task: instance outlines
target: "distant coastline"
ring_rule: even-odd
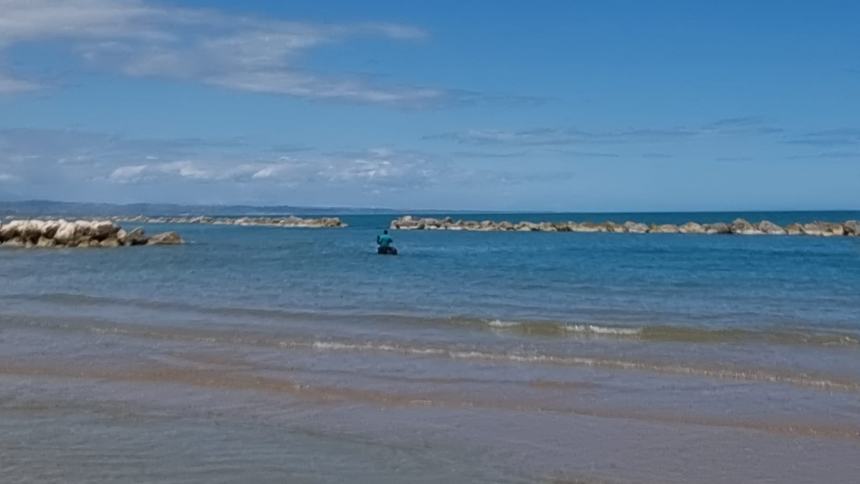
[[[216,217],[269,216],[378,215],[433,215],[437,216],[474,214],[491,215],[516,215],[520,216],[544,214],[557,215],[569,214],[598,216],[608,219],[613,215],[628,214],[660,215],[665,214],[687,214],[696,219],[695,215],[747,214],[751,215],[775,213],[804,215],[817,212],[853,214],[860,213],[860,207],[853,209],[840,208],[813,210],[772,210],[762,209],[740,210],[693,210],[689,211],[653,210],[605,211],[553,210],[499,210],[414,208],[311,206],[231,204],[227,205],[209,204],[137,203],[122,204],[116,203],[70,202],[47,200],[0,200],[0,217],[44,216],[146,216],[150,217],[173,216],[211,216]],[[840,218],[845,220],[852,219],[851,214]]]

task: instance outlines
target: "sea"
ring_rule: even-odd
[[[391,231],[400,256],[376,256],[374,239],[397,215],[343,214],[346,229],[311,229],[214,225],[145,225],[147,233],[175,230],[187,241],[186,245],[108,249],[0,249],[0,474],[2,482],[337,482],[756,483],[857,482],[860,463],[860,237],[754,236],[588,233]],[[779,223],[860,219],[860,212],[541,214],[450,214],[454,219],[668,223],[767,220]]]

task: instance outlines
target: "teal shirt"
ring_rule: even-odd
[[[377,244],[381,247],[388,247],[392,244],[393,240],[390,236],[386,234],[382,234],[377,237]]]

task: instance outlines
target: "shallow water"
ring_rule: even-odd
[[[342,482],[677,482],[851,482],[860,470],[860,310],[860,238],[539,233],[393,232],[400,257],[376,257],[372,240],[391,216],[347,216],[347,229],[324,230],[192,225],[149,228],[181,231],[189,245],[108,250],[0,250],[0,469],[14,481],[158,482]],[[746,214],[480,215],[467,218],[633,220],[646,222],[729,221],[738,216],[779,222],[858,219],[860,212]]]

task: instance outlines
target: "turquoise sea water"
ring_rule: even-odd
[[[190,243],[179,247],[141,247],[106,250],[0,250],[0,409],[4,434],[18,436],[0,462],[23,480],[138,481],[129,457],[143,455],[165,462],[149,479],[180,482],[251,477],[261,481],[338,482],[348,478],[361,482],[436,482],[439,476],[461,481],[545,482],[554,478],[588,482],[737,482],[756,470],[736,449],[759,447],[775,482],[843,481],[858,470],[849,456],[860,450],[860,238],[582,233],[391,232],[401,256],[376,256],[374,238],[395,217],[386,215],[349,215],[344,230],[191,225],[147,226],[147,231],[177,230]],[[730,221],[739,216],[782,223],[860,219],[860,212],[732,214],[468,214],[468,219],[632,221],[667,223]],[[64,471],[54,474],[32,474],[46,456]],[[56,435],[57,426],[78,426],[75,435]],[[685,448],[694,455],[682,464],[673,457]],[[82,467],[74,455],[89,455],[95,464]],[[322,454],[331,460],[328,466],[312,460]],[[215,420],[227,433],[212,430]]]
[[[0,289],[0,296],[67,296],[63,301],[74,305],[75,295],[158,304],[176,303],[210,310],[265,309],[289,313],[357,314],[463,320],[543,321],[637,328],[656,324],[706,329],[778,330],[778,329],[860,330],[860,238],[693,236],[687,234],[393,232],[401,257],[377,257],[374,252],[375,236],[392,218],[390,216],[345,216],[349,227],[342,230],[278,229],[265,227],[200,226],[201,225],[148,227],[149,231],[178,230],[191,244],[180,248],[116,251],[1,251],[3,279],[15,282]],[[680,223],[694,218],[696,221],[730,220],[735,216],[778,221],[860,219],[860,213],[603,215],[606,219]],[[489,215],[474,219],[601,220],[593,215]]]

